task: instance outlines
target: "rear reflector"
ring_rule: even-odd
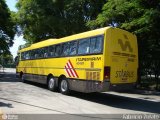
[[[104,67],[104,80],[109,80],[110,78],[110,67]]]

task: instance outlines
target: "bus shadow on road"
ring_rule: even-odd
[[[158,113],[160,113],[160,102],[157,102],[145,100],[137,98],[134,98],[122,96],[106,93],[95,93],[87,94],[75,92],[71,95],[74,97],[75,97],[89,101],[101,104],[112,107],[117,108],[123,109],[132,110],[143,112]]]
[[[18,77],[17,79],[15,73],[0,73],[0,82],[19,82],[20,81]]]
[[[73,90],[70,96],[73,97],[80,99],[86,100],[92,102],[93,102],[104,105],[116,108],[129,110],[133,110],[141,112],[158,113],[160,113],[160,102],[158,101],[150,101],[144,98],[134,98],[112,94],[110,93],[87,93],[73,92]],[[32,82],[28,81],[26,81],[26,83],[32,85],[43,88],[43,89],[47,89],[47,86],[42,84]]]
[[[74,92],[72,91],[71,95],[69,96],[74,97],[96,103],[101,104],[112,107],[121,109],[132,110],[143,112],[156,113],[160,113],[160,102],[154,101],[150,101],[144,98],[143,99],[139,98],[134,98],[123,96],[121,96],[109,93],[86,93]],[[43,85],[41,84],[28,81],[27,80],[27,84],[28,84],[43,88],[43,89],[47,89],[46,85]]]
[[[47,86],[48,85],[43,84],[30,81],[27,80],[26,79],[24,83],[27,84],[39,87],[44,89],[48,89]]]

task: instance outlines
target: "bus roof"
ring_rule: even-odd
[[[57,39],[52,39],[44,40],[44,41],[33,44],[30,46],[26,48],[21,49],[19,52],[22,52],[38,48],[40,48],[51,45],[65,42],[72,40],[75,40],[84,38],[98,35],[104,34],[107,29],[112,28],[110,27],[106,27],[98,29],[85,32],[69,36]]]
[[[32,44],[31,46],[21,49],[20,52],[26,51],[38,48],[44,47],[50,45],[52,43],[53,43],[54,40],[58,40],[56,39],[48,39],[46,40]]]

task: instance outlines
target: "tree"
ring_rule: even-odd
[[[99,27],[111,25],[111,26],[115,26],[120,28],[125,29],[136,34],[138,38],[139,54],[139,65],[141,73],[149,74],[148,73],[149,71],[156,76],[160,76],[160,72],[158,72],[160,67],[160,36],[159,38],[160,28],[160,0],[108,0],[108,1],[103,7],[102,11],[95,20],[88,22],[88,25],[91,29]],[[157,78],[158,81],[158,77]]]
[[[98,14],[101,10],[102,7],[105,2],[105,0],[98,0],[100,1],[94,0],[44,0],[19,0],[17,4],[18,11],[16,16],[15,17],[16,20],[21,29],[18,29],[23,32],[24,37],[28,43],[33,43],[44,40],[50,38],[58,38],[77,33],[85,31],[89,29],[86,25],[86,22],[90,20],[95,19]]]
[[[0,64],[3,64],[4,65],[13,63],[13,55],[8,54],[4,54],[0,56],[0,58],[3,58],[3,60],[0,60]]]
[[[11,13],[8,8],[5,2],[5,0],[1,0],[0,3],[0,55],[3,51],[3,53],[6,52],[4,53],[9,53],[9,45],[10,47],[13,43],[13,40],[15,32],[14,24],[11,18]]]

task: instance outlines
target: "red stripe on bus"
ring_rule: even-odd
[[[70,73],[71,71],[72,76],[75,77],[75,76],[72,70],[73,69],[72,66],[70,68],[70,63],[67,63],[67,68],[68,66]]]
[[[70,78],[71,76],[69,72],[67,67],[65,66],[66,71],[69,76]]]
[[[72,64],[70,60],[69,61],[69,62],[73,69],[75,74],[76,74],[76,77],[79,78],[78,74],[77,73]]]

